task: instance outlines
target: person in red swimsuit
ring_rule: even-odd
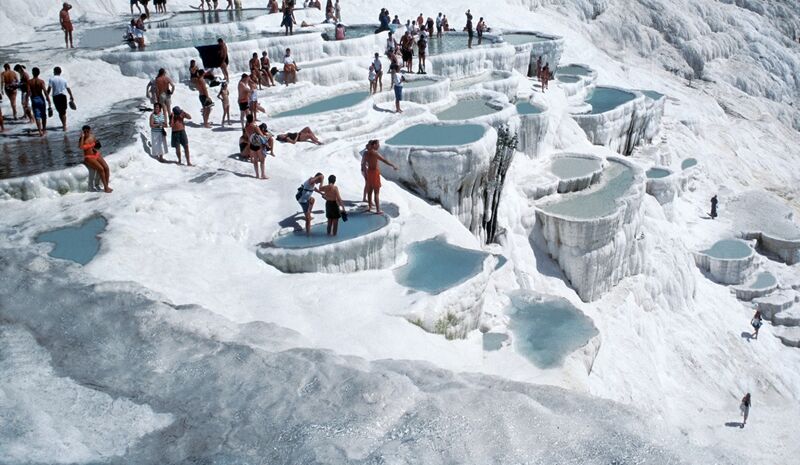
[[[73,41],[73,26],[69,15],[69,11],[72,7],[70,4],[65,2],[59,14],[59,18],[61,27],[64,32],[65,44],[67,48],[74,48]]]
[[[110,169],[100,153],[97,149],[100,148],[100,142],[96,140],[89,125],[83,126],[81,135],[79,141],[79,146],[84,154],[84,163],[90,170],[94,170],[99,174],[106,193],[110,193],[114,190],[109,187]]]
[[[380,207],[380,194],[381,182],[379,162],[383,162],[392,167],[397,171],[398,167],[380,155],[378,151],[380,147],[379,140],[372,140],[368,147],[367,151],[364,157],[366,166],[366,177],[368,204],[368,211],[372,209],[373,197],[375,202],[376,214],[382,214]]]

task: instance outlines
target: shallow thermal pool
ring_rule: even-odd
[[[318,101],[313,103],[296,109],[282,112],[272,116],[275,117],[285,117],[307,115],[315,114],[330,111],[339,110],[351,107],[369,98],[369,92],[353,92]]]
[[[681,166],[681,170],[685,170],[692,167],[697,165],[698,161],[694,158],[687,158],[682,161]]]
[[[600,160],[588,158],[571,156],[564,156],[553,159],[550,165],[550,170],[554,175],[563,180],[589,176],[593,173],[601,170],[602,164]]]
[[[438,125],[430,124],[417,124],[404,130],[387,140],[385,144],[400,146],[416,146],[420,147],[429,146],[440,146],[463,145],[473,143],[479,140],[485,133],[485,129],[482,125],[472,124]]]
[[[669,170],[661,168],[651,168],[646,171],[647,178],[654,179],[664,178],[672,174]]]
[[[355,26],[351,26],[345,27],[345,40],[353,39],[373,35],[378,27],[377,25],[359,25]],[[335,30],[332,30],[322,33],[323,39],[327,41],[335,41]]]
[[[608,87],[596,87],[585,101],[592,106],[591,114],[600,114],[614,109],[621,105],[630,101],[636,97],[634,93]]]
[[[69,260],[84,265],[90,262],[99,251],[100,243],[98,235],[106,229],[107,221],[103,216],[95,216],[76,226],[69,226],[55,229],[39,234],[34,240],[39,243],[44,242],[53,243],[55,247],[48,253],[51,257]]]
[[[250,20],[263,15],[267,14],[265,9],[253,8],[244,9],[221,11],[186,11],[178,12],[171,17],[160,20],[151,20],[146,23],[147,27],[153,29],[171,27],[179,27],[209,24],[226,23]]]
[[[459,100],[456,104],[441,111],[435,114],[439,120],[445,121],[454,120],[464,120],[486,115],[500,111],[488,105],[487,99],[467,99]]]
[[[298,249],[315,247],[345,241],[371,233],[388,225],[390,219],[384,214],[379,215],[367,212],[354,212],[349,214],[347,223],[340,219],[337,236],[327,236],[327,222],[312,225],[310,237],[306,235],[305,230],[280,234],[269,244],[276,248]],[[315,203],[315,209],[325,208],[321,202]]]
[[[572,75],[558,74],[557,73],[556,78],[559,82],[560,82],[568,84],[576,83],[580,81],[581,81],[581,77]]]
[[[608,167],[603,171],[601,183],[590,189],[566,196],[562,200],[542,205],[541,209],[546,212],[557,215],[581,219],[587,219],[605,217],[617,211],[618,206],[616,201],[630,189],[634,179],[634,172],[630,167],[615,161],[610,161]]]
[[[0,179],[28,176],[50,171],[60,170],[83,163],[83,153],[78,147],[80,132],[78,126],[73,124],[74,129],[65,134],[52,128],[44,139],[34,136],[36,127],[29,127],[33,134],[0,136]],[[97,140],[102,142],[101,154],[107,158],[126,145],[131,143],[137,130],[135,122],[143,116],[136,109],[139,100],[133,99],[116,103],[104,114],[91,118],[84,123],[92,127]],[[7,119],[6,124],[7,132],[11,126]]]
[[[765,289],[770,288],[776,285],[777,281],[774,275],[769,272],[761,272],[756,275],[754,280],[746,285],[747,288],[754,289]]]
[[[435,238],[414,243],[407,247],[408,263],[397,268],[394,272],[395,279],[400,284],[415,290],[436,294],[462,283],[481,272],[487,253],[480,251],[463,248],[449,244],[442,238]]]
[[[403,88],[416,88],[428,86],[438,82],[432,79],[412,79],[414,80],[409,80],[403,83]]]
[[[658,92],[651,90],[641,90],[642,93],[648,98],[652,100],[658,100],[660,99],[665,95]]]
[[[589,68],[579,65],[567,65],[558,67],[556,71],[556,75],[563,75],[584,76],[588,76],[591,72]]]
[[[591,319],[565,299],[554,297],[541,297],[522,294],[512,297],[512,305],[509,310],[510,320],[509,326],[514,336],[514,347],[521,354],[533,362],[537,367],[545,369],[561,365],[568,354],[584,346],[594,337],[599,334]]]
[[[708,249],[701,252],[713,258],[730,260],[737,259],[745,259],[754,253],[752,248],[744,241],[736,239],[727,239],[716,242],[710,249]]]
[[[527,101],[523,101],[516,104],[517,112],[522,115],[539,114],[543,112],[543,108],[538,106],[534,105]]]
[[[428,55],[436,55],[464,50],[468,48],[468,38],[466,35],[456,34],[444,33],[440,39],[436,36],[429,38],[427,51]],[[472,43],[473,48],[478,47],[478,39],[476,34]],[[415,45],[414,50],[414,60],[416,64],[418,54],[418,49]],[[493,44],[492,40],[484,39],[481,45]],[[399,34],[396,38],[399,44],[400,38]]]
[[[502,34],[502,38],[503,38],[505,42],[514,45],[520,45],[530,43],[539,42],[543,42],[548,41],[553,39],[541,36],[537,34],[531,33],[508,33],[506,34]]]

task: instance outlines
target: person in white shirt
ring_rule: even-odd
[[[63,130],[67,131],[67,105],[68,107],[67,94],[69,97],[69,106],[75,109],[74,97],[66,81],[61,75],[62,70],[58,66],[54,68],[54,76],[51,77],[48,82],[47,94],[52,97],[52,101],[57,111],[62,123]]]
[[[294,59],[291,55],[291,51],[288,47],[285,52],[284,63],[284,82],[287,87],[291,83],[296,83],[298,69],[296,63]]]
[[[402,100],[403,82],[405,82],[405,78],[401,74],[399,65],[393,63],[390,68],[395,99],[396,111],[398,113],[403,113],[400,107],[400,103]]]
[[[379,87],[379,91],[382,92],[382,63],[380,59],[379,53],[375,52],[374,59],[372,64],[374,68],[375,73],[376,93],[378,90]]]

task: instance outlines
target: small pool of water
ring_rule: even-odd
[[[672,174],[672,172],[666,169],[660,168],[651,168],[646,171],[647,178],[654,179],[664,178]]]
[[[433,84],[437,82],[437,81],[430,79],[413,79],[415,80],[410,80],[403,83],[403,88],[416,88],[428,86]]]
[[[581,219],[587,219],[604,217],[616,212],[618,208],[617,200],[629,190],[634,180],[634,173],[631,168],[616,161],[610,161],[608,167],[603,171],[601,184],[597,187],[566,196],[563,200],[543,205],[542,210],[552,214]]]
[[[394,270],[394,276],[397,282],[406,287],[419,291],[436,294],[462,283],[481,272],[487,253],[480,251],[463,248],[449,244],[441,237],[413,243],[407,247],[408,263]]]
[[[285,117],[315,114],[330,111],[348,108],[366,100],[369,96],[369,92],[352,92],[316,102],[296,109],[278,113],[272,117]]]
[[[402,131],[386,141],[386,144],[400,146],[415,146],[419,147],[432,146],[440,146],[463,145],[473,143],[479,140],[485,134],[485,130],[483,126],[475,124],[436,125],[430,124],[418,124]]]
[[[495,333],[487,332],[482,335],[482,345],[484,351],[496,351],[501,349],[504,342],[508,340],[508,335],[500,333]]]
[[[591,71],[589,68],[579,65],[567,65],[556,68],[556,75],[562,75],[585,76],[589,76]]]
[[[99,234],[104,231],[107,225],[106,219],[101,216],[95,216],[76,226],[70,226],[59,228],[39,234],[34,240],[39,243],[46,242],[55,244],[53,248],[49,253],[50,257],[69,260],[84,266],[91,261],[99,251],[100,243]]]
[[[441,38],[433,37],[428,39],[428,47],[427,51],[428,55],[436,55],[464,50],[468,48],[468,39],[466,35],[444,33]],[[472,44],[473,48],[479,48],[477,36],[475,36]],[[416,64],[418,54],[418,49],[415,45],[414,50],[414,60]],[[490,40],[484,39],[481,46],[494,43]],[[397,36],[395,40],[400,41],[400,36]]]
[[[542,42],[553,40],[549,38],[545,37],[532,33],[510,33],[506,34],[503,34],[502,37],[506,43],[514,45],[520,45],[529,43]]]
[[[745,259],[754,253],[752,248],[745,242],[737,239],[729,239],[716,242],[711,248],[701,252],[713,258],[730,260],[737,259]]]
[[[642,90],[641,92],[648,98],[652,100],[658,100],[660,99],[665,95],[658,92],[650,90]]]
[[[681,166],[681,170],[685,170],[692,167],[697,165],[698,161],[694,158],[687,158],[682,161]]]
[[[532,104],[527,101],[523,101],[525,102],[520,102],[516,104],[517,112],[522,115],[539,114],[543,112],[543,108]]]
[[[747,287],[751,289],[765,289],[770,288],[776,285],[777,283],[775,276],[768,272],[759,272],[756,276],[752,282],[748,283]]]
[[[591,319],[564,298],[531,296],[522,294],[512,297],[512,306],[509,310],[510,318],[510,328],[514,335],[514,348],[541,369],[553,368],[562,364],[567,355],[584,346],[594,337],[600,334]]]
[[[562,180],[588,176],[601,170],[602,164],[600,160],[580,157],[568,156],[555,158],[550,165],[550,171],[556,176]]]
[[[65,134],[53,127],[58,120],[57,117],[48,122],[51,128],[44,140],[36,135],[35,126],[25,125],[30,133],[0,136],[0,179],[28,176],[45,172],[59,170],[82,164],[83,160],[83,153],[78,147],[80,132],[79,125],[72,124],[72,129]],[[84,123],[92,127],[96,138],[103,143],[101,151],[104,158],[111,156],[118,150],[132,142],[137,130],[135,122],[144,116],[136,108],[140,100],[133,99],[116,103],[104,114],[91,118]],[[7,131],[15,124],[7,117],[6,126]]]
[[[173,16],[165,19],[146,22],[146,27],[154,29],[159,28],[193,26],[207,24],[218,24],[250,20],[267,14],[266,9],[250,8],[251,9],[230,10],[224,11],[220,10],[214,11],[186,11],[178,12]]]
[[[353,26],[345,27],[345,40],[348,40],[368,36],[375,35],[375,32],[378,27],[377,25],[372,26],[370,25],[359,25]],[[322,35],[323,39],[327,41],[335,41],[335,30],[323,32]]]
[[[591,114],[600,114],[614,109],[632,100],[636,97],[633,93],[613,88],[605,87],[596,87],[585,101],[592,106]]]
[[[578,76],[561,74],[557,74],[556,79],[560,82],[570,84],[579,82],[582,78]]]
[[[456,104],[441,111],[435,114],[439,120],[445,121],[458,120],[465,120],[494,113],[498,110],[488,105],[487,101],[483,99],[466,99],[459,100]]]
[[[320,223],[312,226],[310,236],[306,235],[305,231],[295,231],[277,236],[272,242],[272,246],[277,248],[298,249],[315,247],[345,241],[368,234],[384,227],[390,222],[386,215],[381,215],[365,212],[355,212],[350,214],[347,222],[339,221],[338,236],[327,236],[327,222]],[[319,198],[314,209],[325,208]]]

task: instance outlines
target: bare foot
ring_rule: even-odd
[[[384,213],[385,212],[378,210],[380,211],[376,211],[375,214],[380,215]]]
[[[206,123],[205,125],[204,123],[204,128],[210,128],[212,127],[211,124]]]
[[[187,162],[187,167],[189,167],[194,166],[189,162]]]
[[[105,193],[109,193],[113,192],[113,189],[109,187],[105,187],[104,190]]]

